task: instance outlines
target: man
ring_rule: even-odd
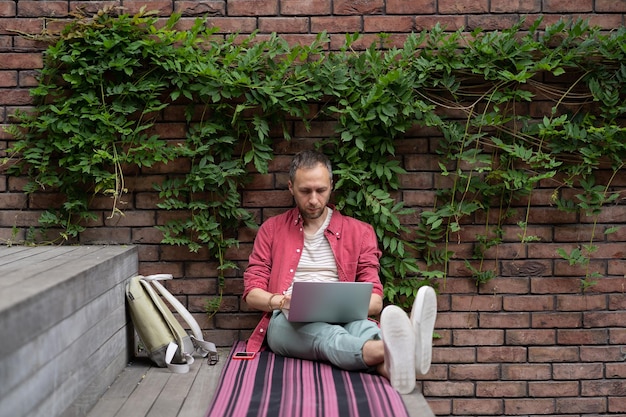
[[[430,367],[432,335],[436,313],[436,297],[431,287],[421,287],[410,317],[398,306],[387,306],[383,311],[383,290],[378,273],[380,252],[374,230],[370,225],[350,217],[341,215],[329,202],[332,189],[332,168],[329,159],[322,153],[315,151],[303,151],[295,156],[290,167],[288,187],[294,198],[296,207],[280,215],[268,219],[259,229],[244,277],[244,299],[249,306],[265,313],[247,343],[247,350],[256,352],[260,350],[265,340],[271,350],[280,355],[328,362],[342,369],[377,372],[389,379],[393,387],[403,394],[412,392],[415,387],[416,373],[426,373]],[[290,308],[292,282],[299,280],[352,281],[372,282],[373,286],[369,307],[369,316],[380,315],[380,327],[372,320],[360,320],[340,325],[325,323],[290,323],[283,312]]]

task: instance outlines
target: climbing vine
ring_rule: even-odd
[[[386,48],[383,34],[379,44],[358,52],[351,47],[359,35],[347,35],[343,49],[329,52],[327,35],[321,33],[311,45],[290,46],[277,35],[258,40],[257,36],[220,38],[199,19],[189,30],[177,30],[178,14],[159,26],[155,15],[143,11],[131,17],[105,10],[92,17],[78,16],[49,44],[37,87],[31,91],[37,103],[33,113],[21,112],[7,129],[16,139],[5,162],[11,175],[27,175],[31,180],[25,192],[54,188],[67,197],[59,208],[47,211],[39,220],[42,227],[61,227],[63,240],[78,236],[93,216],[89,203],[96,195],[111,195],[111,216],[123,214],[122,197],[128,191],[124,180],[129,169],[184,160],[189,169],[155,185],[161,199],[158,207],[179,213],[176,219],[158,227],[166,244],[187,246],[194,252],[205,246],[219,262],[221,272],[236,266],[224,256],[227,249],[238,244],[235,232],[239,226],[256,227],[252,214],[242,208],[240,192],[252,170],[265,174],[273,157],[273,136],[269,130],[282,126],[287,118],[308,124],[317,118],[336,121],[336,135],[316,144],[331,157],[336,171],[335,198],[340,209],[373,225],[383,248],[382,272],[388,300],[407,305],[421,285],[446,276],[448,264],[455,255],[449,243],[469,224],[479,222],[477,214],[484,213],[484,232],[476,237],[475,254],[465,262],[478,284],[490,280],[496,272],[483,267],[484,253],[504,240],[504,225],[515,218],[521,245],[540,239],[527,233],[531,194],[542,184],[550,183],[554,190],[550,203],[562,210],[598,217],[603,206],[624,200],[611,182],[624,165],[626,145],[624,126],[626,73],[624,28],[605,35],[584,21],[560,22],[539,31],[540,20],[522,32],[521,24],[500,32],[447,33],[441,27],[408,36],[402,48]],[[396,150],[397,140],[417,126],[440,131],[437,149],[439,173],[451,185],[438,189],[434,207],[419,214],[419,223],[411,228],[401,219],[416,212],[399,198],[401,176],[407,173]],[[171,111],[183,111],[185,122],[185,141],[172,142],[159,136],[155,127]],[[592,239],[579,249],[558,252],[571,263],[585,266],[596,247]],[[530,115],[527,104],[538,99],[548,103],[546,115]],[[599,167],[613,172],[607,181],[596,177]],[[583,287],[591,285],[596,276],[587,272]],[[310,105],[317,104],[319,111],[311,116]],[[289,129],[283,128],[283,138],[290,139]]]

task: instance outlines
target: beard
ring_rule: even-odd
[[[305,219],[310,220],[314,220],[319,218],[324,214],[325,210],[325,206],[320,207],[322,208],[315,209],[303,207],[299,207],[299,209],[301,216]]]

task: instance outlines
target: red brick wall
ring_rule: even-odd
[[[437,415],[587,415],[626,414],[626,260],[626,227],[602,239],[590,267],[605,276],[587,294],[580,293],[581,270],[559,258],[555,248],[572,246],[588,238],[591,219],[557,212],[549,203],[551,188],[535,192],[529,227],[533,235],[542,236],[543,242],[522,246],[512,237],[489,255],[486,261],[496,269],[497,278],[479,287],[468,277],[462,261],[451,262],[449,277],[441,285],[437,329],[432,370],[419,384]],[[207,23],[220,27],[222,32],[279,32],[291,42],[310,43],[319,31],[329,31],[333,48],[343,44],[344,32],[365,32],[364,45],[369,45],[380,31],[390,32],[392,41],[400,45],[408,32],[431,28],[437,21],[454,31],[461,27],[491,30],[509,27],[523,15],[543,16],[546,24],[565,16],[582,17],[608,30],[624,25],[626,0],[315,0],[145,1],[0,1],[0,123],[7,124],[11,113],[32,104],[27,90],[35,85],[36,70],[42,66],[42,44],[19,33],[38,34],[45,30],[57,31],[70,11],[79,6],[90,12],[106,5],[122,5],[132,14],[145,4],[149,10],[158,9],[163,16],[179,10],[190,20],[208,13]],[[241,246],[228,254],[242,267],[227,278],[222,310],[210,320],[202,312],[206,298],[216,293],[215,265],[201,252],[193,255],[185,248],[160,245],[161,235],[154,227],[175,214],[157,210],[158,195],[151,186],[170,172],[185,170],[185,166],[152,167],[127,175],[126,216],[109,219],[107,199],[94,202],[98,217],[80,237],[80,244],[109,243],[139,245],[142,274],[169,272],[177,278],[169,287],[194,311],[208,338],[223,346],[245,337],[259,317],[241,302],[242,276],[255,233],[246,229],[239,232]],[[284,173],[292,154],[334,131],[329,122],[315,122],[309,132],[300,123],[291,122],[292,142],[278,141],[269,175],[257,175],[243,194],[243,205],[254,212],[260,222],[292,205]],[[403,176],[400,195],[408,207],[432,208],[438,169],[432,154],[437,138],[434,132],[416,129],[398,144],[398,154],[409,173]],[[4,242],[19,242],[26,238],[28,227],[36,226],[39,213],[60,199],[56,194],[44,193],[26,197],[21,190],[26,179],[9,177],[0,169],[0,239]],[[626,224],[626,205],[622,204],[607,208],[599,221],[601,227]],[[175,114],[168,116],[160,134],[176,139],[180,135]],[[470,226],[452,251],[470,252],[475,234]],[[0,130],[0,151],[5,150],[12,138]],[[545,107],[539,102],[531,104],[530,113],[539,116]],[[615,179],[615,186],[626,189],[626,175]]]

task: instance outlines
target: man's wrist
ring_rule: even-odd
[[[274,309],[274,308],[272,304],[274,297],[278,296],[281,294],[274,293],[269,297],[268,304],[269,311],[273,311]]]

